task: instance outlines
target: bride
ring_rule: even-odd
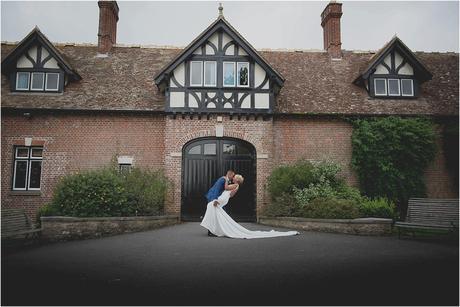
[[[281,232],[272,230],[270,231],[252,231],[245,228],[236,222],[225,212],[223,208],[228,202],[231,196],[233,196],[238,190],[240,184],[242,184],[244,179],[241,175],[237,174],[233,178],[236,183],[228,185],[229,190],[225,190],[216,200],[210,201],[207,205],[207,209],[204,217],[200,225],[208,229],[212,233],[217,236],[226,236],[232,238],[242,238],[247,239],[262,238],[286,236],[290,236],[300,234],[296,231]]]

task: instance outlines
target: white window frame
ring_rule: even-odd
[[[15,149],[15,155],[14,153],[15,161],[14,159],[13,181],[12,185],[14,191],[29,191],[27,190],[36,191],[41,191],[42,174],[42,170],[40,173],[40,188],[31,188],[30,186],[31,166],[33,161],[40,161],[43,167],[43,152],[44,148],[39,146],[17,146]],[[16,176],[17,164],[18,161],[26,161],[26,183],[24,188],[19,188],[15,187],[16,180]],[[32,149],[42,149],[42,157],[32,157]],[[27,157],[18,157],[18,149],[27,149],[28,153]]]
[[[43,91],[44,89],[44,87],[46,75],[44,72],[33,72],[31,73],[30,86],[30,90],[33,91]],[[34,75],[39,75],[37,74],[42,74],[43,76],[41,87],[42,88],[33,88],[33,83]]]
[[[209,86],[216,87],[217,85],[217,62],[215,61],[204,61],[203,68],[203,82],[204,86]],[[214,73],[214,77],[215,83],[213,84],[206,84],[206,65],[207,63],[211,63],[214,64],[215,69]]]
[[[38,188],[32,188],[31,189],[30,184],[31,168],[32,162],[36,161],[40,161],[41,165],[41,170],[42,168],[42,158],[31,158],[28,163],[28,167],[27,182],[27,189],[30,190],[36,191],[41,189],[41,183],[42,171],[40,171],[40,187]]]
[[[31,153],[30,147],[23,146],[19,146],[15,148],[15,157],[13,173],[13,181],[12,186],[13,184],[13,190],[19,191],[23,191],[27,190],[28,183],[27,182],[29,167],[29,158]],[[19,188],[15,187],[16,182],[16,178],[17,162],[20,161],[25,161],[26,163],[26,171],[25,180],[26,178],[25,187],[23,188]],[[18,157],[18,150],[20,149],[27,149],[28,151],[27,157]]]
[[[59,89],[60,74],[58,73],[46,73],[45,90],[46,91],[58,91]],[[57,81],[56,88],[48,88],[48,76],[52,74],[56,74],[57,76]]]
[[[203,86],[203,61],[191,61],[190,64],[190,86]],[[193,69],[192,71],[193,66],[192,63],[200,63],[201,69],[201,83],[193,84],[192,81],[192,75]]]
[[[249,87],[250,67],[249,62],[237,62],[236,71],[237,86],[240,87]],[[240,72],[239,65],[242,64],[247,65],[248,71],[248,83],[247,85],[243,85],[239,84],[240,79],[239,76],[239,70]]]
[[[374,78],[374,95],[377,96],[388,96],[388,94],[387,83],[388,83],[386,78]],[[385,93],[383,94],[378,94],[376,91],[376,84],[377,80],[384,80],[385,84]]]
[[[388,91],[388,96],[401,96],[401,88],[400,79],[390,78],[387,81],[388,90],[387,93]],[[391,94],[390,91],[390,84],[389,86],[390,80],[396,80],[398,84],[398,93],[396,94]]]
[[[30,72],[21,72],[17,72],[16,77],[16,90],[29,90],[29,89],[31,85],[31,83]],[[26,88],[20,88],[18,87],[19,79],[19,75],[20,73],[23,74],[27,74],[28,76],[28,87]]]
[[[222,71],[222,81],[223,87],[237,87],[237,79],[236,62],[223,62]],[[231,64],[233,65],[234,75],[234,81],[233,85],[226,85],[225,82],[225,64]]]
[[[407,97],[414,97],[414,84],[413,79],[401,79],[401,95]],[[411,90],[412,90],[410,95],[404,94],[402,90],[402,82],[403,80],[407,80],[411,81]]]

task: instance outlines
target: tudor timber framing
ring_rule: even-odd
[[[230,28],[226,28],[226,23],[220,17],[218,21],[222,20],[221,27],[215,28],[211,26],[203,36],[190,45],[174,60],[164,69],[165,73],[159,73],[156,82],[165,83],[165,112],[170,113],[214,113],[245,114],[249,113],[266,114],[273,114],[275,94],[285,80],[276,79],[277,73],[264,63],[256,53],[250,55],[251,47],[245,46],[246,42],[240,39],[238,35],[232,35]],[[194,86],[190,84],[190,65],[191,61],[216,62],[216,86]],[[235,85],[227,87],[223,85],[223,62],[235,62],[235,75],[238,76],[237,63],[249,63],[249,86],[238,86],[238,80]],[[171,93],[184,93],[184,107],[171,107]],[[255,87],[255,62],[267,73],[262,83]],[[173,72],[180,63],[184,63],[184,83],[183,87],[176,79]],[[256,108],[256,94],[268,94],[268,108]],[[232,40],[223,45],[223,36],[225,32]],[[206,54],[206,46],[210,46],[215,54]],[[224,54],[231,46],[235,49],[232,55]],[[198,107],[190,107],[190,99],[196,100]],[[249,107],[241,108],[242,103],[249,98]],[[217,36],[217,46],[209,39],[216,34]],[[194,54],[196,49],[201,49],[201,54]],[[216,108],[209,108],[208,103],[213,103]],[[246,54],[240,54],[240,50],[244,50]],[[229,103],[231,107],[225,107]]]

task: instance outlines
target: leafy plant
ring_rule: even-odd
[[[335,219],[349,219],[358,218],[360,214],[357,204],[350,200],[341,199],[333,198],[316,198],[300,209],[299,214],[301,217],[310,218]]]
[[[393,202],[385,198],[377,198],[375,199],[364,199],[359,205],[359,210],[362,216],[365,217],[390,218],[396,218],[396,208]]]
[[[354,121],[354,128],[352,138],[352,164],[358,175],[362,192],[369,197],[386,197],[400,204],[407,204],[408,198],[416,196],[421,197],[425,196],[426,190],[423,178],[424,170],[433,159],[436,151],[435,138],[435,132],[431,121],[423,118],[403,118],[390,116],[383,118],[362,119]]]

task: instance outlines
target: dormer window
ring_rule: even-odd
[[[396,36],[372,57],[370,62],[360,75],[353,81],[354,84],[365,87],[371,97],[380,99],[385,98],[393,99],[397,98],[402,99],[414,98],[418,96],[420,92],[420,85],[425,82],[431,79],[432,75],[418,59],[414,53],[398,38]]]
[[[7,55],[2,62],[2,73],[9,78],[11,92],[32,93],[53,93],[63,92],[65,85],[69,82],[80,80],[81,76],[76,72],[64,58],[59,51],[36,27],[28,35],[28,36]]]

